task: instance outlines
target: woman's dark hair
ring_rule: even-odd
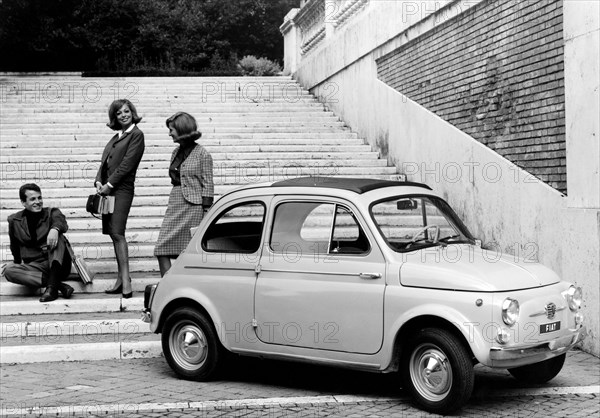
[[[27,198],[26,193],[27,190],[35,191],[41,194],[41,190],[39,186],[33,183],[29,183],[22,185],[19,190],[19,195],[21,202],[25,202]]]
[[[200,138],[202,134],[197,129],[197,124],[195,118],[189,114],[185,112],[177,112],[166,120],[166,125],[168,128],[172,127],[177,133],[177,142],[185,142],[194,141]]]
[[[114,101],[113,101],[109,107],[108,113],[109,119],[109,123],[106,125],[113,130],[121,130],[121,125],[117,118],[117,113],[124,105],[128,106],[132,114],[132,121],[134,125],[138,123],[143,119],[137,115],[137,111],[134,105],[127,99],[119,99]]]

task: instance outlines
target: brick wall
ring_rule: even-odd
[[[509,0],[493,1],[484,2],[377,60],[379,78],[411,99],[415,101],[561,192],[566,193],[565,110],[562,15],[562,0]]]

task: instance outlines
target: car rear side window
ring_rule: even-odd
[[[254,253],[259,250],[264,223],[265,207],[262,202],[250,202],[225,209],[209,227],[202,239],[202,247],[205,251],[214,252],[243,253]]]

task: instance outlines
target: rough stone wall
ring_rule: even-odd
[[[492,0],[484,2],[377,60],[379,78],[412,100],[418,103],[561,192],[566,193],[565,106],[564,79],[563,0]]]

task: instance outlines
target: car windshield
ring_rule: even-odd
[[[381,233],[390,247],[396,251],[403,252],[411,251],[430,246],[464,243],[473,243],[474,239],[467,229],[447,203],[440,198],[429,196],[404,196],[392,198],[375,203],[371,208],[371,214]]]

